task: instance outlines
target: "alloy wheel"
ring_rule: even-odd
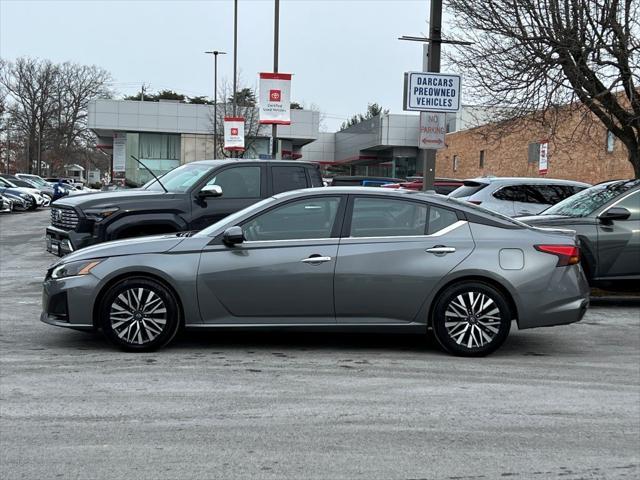
[[[111,328],[121,341],[134,345],[143,345],[152,342],[165,330],[168,318],[167,307],[162,298],[151,289],[142,287],[129,288],[120,292],[110,305],[109,318]]]
[[[497,304],[488,296],[480,292],[469,291],[458,295],[450,300],[445,311],[445,327],[449,336],[456,344],[468,348],[480,348],[492,342],[501,330],[501,312]]]

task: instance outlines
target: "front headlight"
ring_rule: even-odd
[[[68,277],[86,275],[90,273],[92,269],[98,265],[103,260],[85,260],[81,261],[78,261],[60,264],[52,270],[51,278],[55,279],[59,279]]]
[[[87,218],[96,222],[99,222],[104,219],[110,216],[120,209],[117,207],[104,207],[102,208],[90,208],[83,211],[83,212]]]

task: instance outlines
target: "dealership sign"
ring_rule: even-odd
[[[417,111],[444,112],[457,112],[460,108],[461,79],[460,75],[425,72],[405,72],[404,91],[404,110]]]
[[[548,141],[544,141],[539,144],[539,175],[546,175],[548,172]]]
[[[423,149],[440,149],[445,148],[446,122],[446,114],[442,113],[428,112],[420,112],[420,131],[418,148]]]
[[[224,117],[224,149],[231,151],[245,151],[244,144],[245,137],[244,130],[244,117]]]
[[[281,73],[259,73],[259,124],[271,124],[290,125],[290,108],[291,74]]]
[[[125,172],[126,168],[126,133],[122,132],[115,132],[113,138],[113,157],[112,172]]]

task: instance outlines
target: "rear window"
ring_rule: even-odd
[[[459,198],[468,197],[478,192],[487,186],[489,184],[485,183],[472,181],[465,181],[464,184],[448,195],[454,198]]]
[[[273,193],[275,194],[287,191],[306,188],[308,187],[307,179],[304,167],[294,166],[278,166],[276,167],[272,167],[273,183]]]
[[[309,174],[311,179],[311,185],[314,187],[320,187],[324,186],[324,185],[320,171],[318,168],[309,168],[308,171]]]

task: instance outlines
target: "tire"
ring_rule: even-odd
[[[490,285],[474,281],[465,281],[446,288],[437,299],[433,312],[432,325],[434,336],[442,348],[451,354],[459,356],[476,357],[488,355],[501,346],[507,338],[511,325],[512,313],[508,302],[502,293]]]
[[[155,280],[143,277],[135,277],[129,279],[125,279],[111,286],[104,294],[100,303],[99,316],[99,323],[107,339],[115,345],[124,350],[141,352],[157,350],[172,341],[179,329],[180,323],[180,309],[174,294],[167,287]]]

